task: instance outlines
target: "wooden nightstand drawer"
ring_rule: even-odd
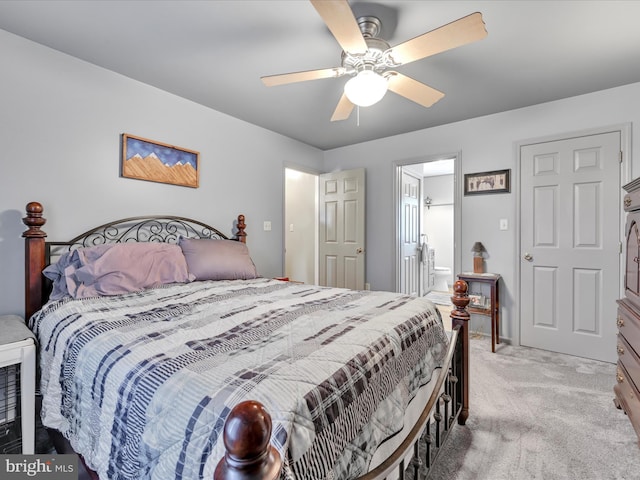
[[[617,319],[616,321],[619,332],[626,340],[631,345],[640,345],[640,319],[636,313],[631,309],[633,308],[626,298],[617,301],[619,305]]]
[[[629,418],[636,433],[640,438],[640,403],[639,394],[636,388],[629,380],[629,376],[622,364],[618,363],[616,378],[617,383],[614,387],[614,392],[619,402],[621,407],[625,412]]]

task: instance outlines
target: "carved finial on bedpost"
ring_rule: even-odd
[[[246,243],[246,237],[247,235],[245,231],[246,226],[245,221],[245,217],[243,214],[239,214],[237,220],[237,224],[236,226],[238,230],[236,236],[239,242]]]
[[[451,313],[451,318],[457,320],[469,320],[470,316],[466,309],[470,301],[468,294],[468,286],[466,282],[462,280],[457,280],[453,286],[453,295],[451,298],[453,305],[454,303],[455,309]]]
[[[26,207],[26,217],[23,218],[23,222],[29,229],[21,234],[25,239],[25,318],[27,319],[41,307],[43,302],[43,282],[42,271],[45,266],[45,237],[48,235],[40,228],[47,222],[43,215],[43,208],[41,204],[37,202],[29,202]]]
[[[45,237],[48,235],[40,228],[46,223],[46,219],[43,216],[43,208],[41,204],[37,202],[31,202],[26,205],[26,216],[23,220],[23,223],[30,228],[21,235],[26,238],[41,237]]]
[[[468,290],[468,285],[464,280],[459,280],[454,283],[453,289],[454,293],[451,299],[455,307],[451,312],[450,316],[452,320],[452,327],[460,326],[458,341],[461,342],[462,357],[459,364],[458,381],[457,388],[459,388],[462,402],[462,408],[458,418],[458,423],[464,425],[469,415],[469,325],[470,315],[466,308],[469,303]]]
[[[271,418],[262,404],[256,401],[244,401],[235,406],[230,413],[225,423],[223,437],[226,453],[217,465],[214,474],[214,480],[276,480],[279,476],[282,462],[277,451],[270,443],[272,424]]]

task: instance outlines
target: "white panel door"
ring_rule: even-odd
[[[365,280],[365,169],[348,170],[320,175],[319,198],[319,285],[364,290]]]
[[[401,187],[402,191],[400,236],[401,248],[400,283],[400,292],[416,296],[420,295],[420,277],[422,270],[420,244],[420,219],[421,179],[403,169],[402,174]]]
[[[621,141],[619,131],[522,146],[520,151],[521,173],[521,345],[600,360],[614,362],[616,358],[616,300],[620,290],[620,161]]]

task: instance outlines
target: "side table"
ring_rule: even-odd
[[[495,353],[495,345],[500,343],[499,330],[500,332],[500,314],[499,291],[499,281],[501,277],[499,274],[491,273],[481,273],[463,272],[458,275],[458,279],[466,281],[469,285],[469,291],[472,291],[471,285],[474,283],[484,283],[490,286],[489,306],[481,307],[469,305],[468,310],[470,313],[491,316],[491,330],[492,352]]]
[[[2,373],[8,381],[12,373],[8,367],[19,364],[19,383],[12,381],[3,382],[6,386],[4,392],[0,391],[0,417],[5,422],[9,422],[17,418],[17,412],[11,410],[18,406],[16,395],[20,395],[20,409],[22,454],[33,454],[35,447],[35,386],[36,350],[33,333],[26,326],[22,317],[14,315],[0,315],[0,329],[3,333],[0,337],[0,369],[4,369]]]

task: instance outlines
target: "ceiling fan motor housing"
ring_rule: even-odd
[[[391,46],[384,40],[377,37],[381,27],[380,19],[370,16],[358,18],[358,23],[367,46],[367,52],[355,54],[343,51],[342,56],[342,66],[346,69],[346,73],[353,75],[363,70],[371,70],[377,73],[381,73],[390,67],[385,57],[385,53]]]

